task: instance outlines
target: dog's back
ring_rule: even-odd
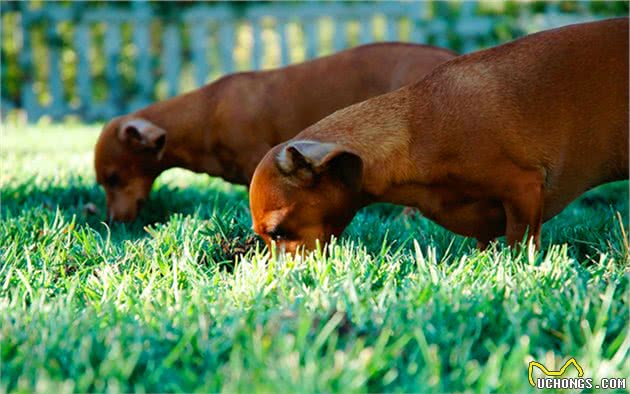
[[[621,18],[569,26],[529,36],[505,45],[461,57],[437,68],[431,76],[415,86],[422,97],[429,98],[437,116],[422,121],[425,131],[427,121],[433,123],[433,141],[443,141],[439,149],[459,146],[458,153],[467,153],[461,160],[470,160],[479,167],[492,165],[484,162],[496,156],[493,150],[500,146],[501,154],[508,155],[519,167],[544,168],[549,202],[554,204],[546,209],[546,215],[552,216],[567,203],[586,190],[604,182],[628,178],[628,18]],[[461,150],[462,146],[475,146],[475,150]],[[426,157],[428,153],[422,148],[420,155]]]
[[[288,67],[259,72],[240,73],[228,77],[220,91],[212,84],[207,87],[221,97],[222,107],[238,112],[238,116],[230,116],[231,120],[237,117],[247,123],[249,118],[256,123],[256,133],[274,133],[266,141],[272,140],[273,144],[283,142],[317,121],[342,108],[394,90],[423,78],[437,66],[456,57],[455,53],[445,49],[424,45],[401,43],[376,43],[358,47]]]

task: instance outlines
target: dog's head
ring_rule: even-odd
[[[104,126],[96,145],[94,160],[97,182],[102,185],[106,193],[108,218],[120,221],[131,221],[135,219],[141,206],[148,197],[153,182],[162,169],[161,162],[166,143],[166,134],[165,130],[142,118],[125,116],[114,119]]]
[[[264,239],[269,247],[273,240],[280,249],[293,253],[299,247],[314,249],[317,240],[323,243],[327,242],[332,235],[339,236],[362,205],[361,192],[363,162],[357,154],[337,144],[305,140],[297,140],[278,145],[268,152],[259,164],[254,174],[250,188],[250,204],[253,221],[253,229]]]

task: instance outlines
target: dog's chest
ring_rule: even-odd
[[[504,224],[504,215],[502,204],[498,200],[479,194],[476,188],[464,188],[451,185],[433,185],[411,184],[396,187],[389,196],[388,201],[404,205],[417,207],[425,217],[458,234],[469,236],[474,236],[484,227],[501,228]]]

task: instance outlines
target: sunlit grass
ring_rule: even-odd
[[[99,127],[67,125],[9,130],[2,136],[0,185],[2,202],[0,228],[0,390],[30,392],[167,391],[236,392],[440,392],[535,391],[527,382],[527,364],[532,358],[556,368],[575,356],[589,378],[630,376],[628,320],[628,182],[610,184],[589,193],[543,227],[543,253],[513,252],[499,244],[482,253],[474,249],[474,241],[459,237],[422,218],[400,217],[401,208],[384,205],[364,209],[337,243],[300,259],[270,255],[251,231],[246,189],[218,180],[180,170],[169,171],[158,179],[152,198],[138,222],[128,225],[103,223],[104,194],[94,182],[91,151]],[[94,213],[85,204],[93,204],[101,211]]]

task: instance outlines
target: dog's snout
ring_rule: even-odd
[[[277,242],[273,242],[268,244],[269,249],[275,248],[276,253],[281,254],[279,255],[288,254],[295,254],[300,245],[299,243],[295,242],[291,242],[281,241]]]
[[[127,210],[123,210],[111,208],[109,208],[107,214],[107,224],[111,224],[114,222],[130,222],[136,219],[136,211],[132,209]],[[134,207],[129,207],[132,208]]]

